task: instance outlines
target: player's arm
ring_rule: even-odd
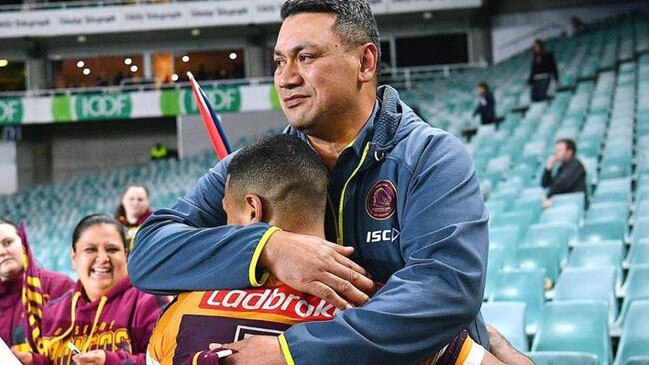
[[[418,363],[439,350],[463,329],[468,329],[476,317],[481,307],[488,246],[487,213],[473,163],[465,149],[457,139],[443,133],[431,141],[418,162],[413,165],[413,175],[404,207],[401,212],[401,249],[406,265],[391,277],[383,288],[363,307],[351,309],[338,314],[333,321],[308,323],[293,326],[280,337],[280,345],[288,364],[299,364],[329,363],[377,364]],[[489,340],[477,337],[476,342],[486,345]]]
[[[269,235],[271,226],[259,223],[244,227],[226,226],[226,215],[222,207],[222,201],[227,173],[226,167],[230,158],[220,162],[205,175],[201,177],[193,188],[171,208],[158,210],[146,221],[137,234],[133,251],[129,255],[128,268],[130,278],[135,286],[146,292],[154,294],[173,294],[184,291],[230,288],[243,288],[261,284],[262,272],[257,270],[258,248],[262,247]]]

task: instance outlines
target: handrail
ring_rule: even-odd
[[[70,1],[50,2],[40,2],[36,3],[26,2],[22,4],[18,4],[0,5],[0,12],[26,11],[41,10],[66,9],[70,8],[93,7],[114,6],[129,5],[156,4],[195,1],[199,1],[197,0],[74,0]]]
[[[191,88],[189,81],[182,81],[171,83],[158,83],[143,79],[147,83],[137,84],[125,84],[121,85],[74,88],[43,89],[22,91],[0,92],[0,98],[7,97],[43,97],[59,95],[67,95],[91,93],[137,92],[174,89],[179,90],[183,88]],[[271,84],[273,81],[273,77],[261,77],[259,78],[236,79],[220,80],[199,80],[202,86],[208,86],[212,87],[223,86],[232,86],[255,85]]]
[[[532,36],[538,35],[538,34],[547,30],[553,30],[558,28],[565,29],[565,25],[558,23],[549,23],[534,29],[523,34],[501,45],[501,47],[505,48],[518,43],[523,40],[527,40]]]
[[[43,89],[35,90],[0,92],[0,98],[7,97],[43,97],[59,95],[68,95],[90,93],[136,92],[188,88],[192,85],[187,81],[181,81],[170,83],[159,83],[151,79],[137,78],[130,81],[141,82],[137,84],[126,82],[119,85],[76,88]],[[449,77],[452,71],[481,68],[489,66],[484,62],[479,63],[466,63],[400,68],[388,68],[381,71],[380,79],[382,83],[399,84],[404,84],[407,89],[413,87],[411,82],[439,77]],[[258,77],[253,78],[218,80],[199,80],[202,86],[216,87],[223,86],[265,85],[273,83],[273,77]]]

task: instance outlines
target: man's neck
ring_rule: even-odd
[[[329,169],[333,168],[343,150],[353,142],[359,134],[373,113],[376,95],[371,97],[367,97],[361,102],[359,107],[355,113],[350,113],[342,120],[335,124],[331,125],[331,128],[326,133],[312,134],[307,133],[308,140],[313,149],[318,153]]]

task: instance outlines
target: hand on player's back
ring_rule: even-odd
[[[353,248],[338,245],[317,237],[297,234],[283,231],[278,231],[272,235],[261,253],[260,264],[284,283],[295,289],[324,299],[340,309],[345,309],[364,304],[377,289],[375,283],[367,276],[367,272],[361,267],[348,258],[353,252]]]

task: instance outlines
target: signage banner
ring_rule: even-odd
[[[180,115],[193,115],[199,113],[191,89],[190,88],[158,91],[95,93],[22,98],[18,97],[0,98],[0,124],[24,124],[108,120],[136,118],[172,117]],[[279,109],[279,102],[273,84],[258,85],[203,87],[217,113],[230,113]]]
[[[7,12],[0,12],[0,38],[33,37],[126,32],[169,29],[274,23],[280,22],[280,9],[285,0],[232,0],[228,1],[196,1],[179,3],[89,7]],[[390,14],[420,11],[430,11],[448,9],[478,7],[482,5],[482,0],[369,0],[375,14]]]

